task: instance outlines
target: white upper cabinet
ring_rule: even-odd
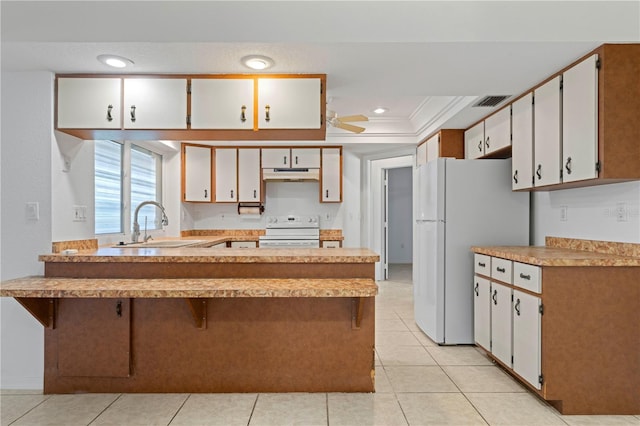
[[[436,134],[427,140],[425,144],[426,146],[426,161],[428,162],[437,158],[440,156],[440,135]]]
[[[338,148],[322,148],[322,163],[321,184],[320,188],[321,192],[320,197],[321,202],[342,202],[342,185],[341,150]]]
[[[191,129],[253,129],[254,79],[250,78],[212,78],[210,79],[192,79],[191,84]]]
[[[216,189],[215,202],[237,202],[238,198],[237,187],[237,148],[215,148],[215,187]]]
[[[238,148],[238,202],[259,202],[261,199],[261,182],[260,153],[260,148]]]
[[[534,90],[534,179],[536,187],[561,183],[561,178],[560,172],[561,168],[561,91],[560,86],[562,77],[558,76]]]
[[[291,167],[296,168],[320,168],[320,148],[291,148]]]
[[[212,163],[211,159],[212,151],[210,147],[184,145],[183,148],[183,201],[194,202],[211,202]]]
[[[598,55],[593,55],[563,73],[562,116],[563,125],[562,130],[563,182],[569,182],[597,178],[596,164],[598,160],[598,130],[597,126],[598,112],[598,71],[597,67]]]
[[[512,105],[512,190],[531,188],[533,184],[533,94],[529,93],[516,101]]]
[[[61,78],[57,79],[57,128],[96,129],[121,129],[121,102],[122,82],[120,78]]]
[[[507,106],[489,117],[485,120],[484,129],[484,136],[485,140],[484,145],[484,155],[487,155],[493,152],[511,145],[511,107]]]
[[[423,164],[427,163],[427,146],[426,142],[423,143],[417,146],[416,153],[416,167],[418,167]]]
[[[124,129],[186,129],[187,107],[187,86],[186,79],[156,78],[124,78]]]
[[[321,80],[317,78],[258,78],[258,128],[263,129],[318,129],[322,126],[321,107]]]
[[[484,129],[485,123],[482,121],[465,131],[464,135],[465,147],[465,159],[473,159],[478,158],[484,155]]]
[[[267,148],[262,150],[262,168],[291,168],[291,152],[290,148]]]

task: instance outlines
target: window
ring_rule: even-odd
[[[128,142],[122,143],[111,141],[95,141],[95,210],[96,214],[95,233],[100,234],[130,232],[134,219],[135,208],[143,201],[156,201],[160,203],[162,190],[161,185],[162,156],[158,154]],[[155,206],[149,205],[139,209],[138,220],[142,229],[152,230],[161,228],[161,216]]]

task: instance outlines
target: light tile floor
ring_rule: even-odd
[[[376,394],[321,393],[317,394],[111,394],[44,395],[39,391],[0,390],[0,425],[199,425],[302,425],[306,426],[319,425],[476,425],[640,425],[640,416],[563,416],[527,390],[489,360],[486,356],[471,346],[439,347],[426,337],[414,324],[410,265],[391,265],[390,281],[381,282],[376,304]]]

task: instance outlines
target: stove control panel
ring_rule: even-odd
[[[283,229],[290,228],[319,228],[319,215],[289,215],[285,216],[266,216],[266,228],[279,228]]]

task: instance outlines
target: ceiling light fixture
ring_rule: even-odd
[[[97,60],[108,66],[116,68],[124,68],[128,66],[131,66],[135,63],[131,60],[120,56],[107,54],[97,56]]]
[[[374,113],[377,114],[382,114],[388,111],[388,108],[380,107],[378,107],[371,111]]]
[[[242,58],[241,60],[242,64],[249,68],[256,70],[264,70],[269,68],[274,65],[274,60],[266,56],[258,55],[250,55]]]

